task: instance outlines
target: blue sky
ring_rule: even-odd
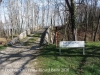
[[[8,19],[8,15],[7,15],[7,8],[6,5],[7,5],[7,2],[8,0],[4,0],[4,3],[2,2],[0,6],[0,17],[2,17],[0,18],[3,22],[5,22],[5,19],[4,16],[6,16],[6,18]],[[5,14],[5,15],[4,15]]]
[[[0,10],[1,12],[0,12],[0,16],[3,22],[5,22],[5,18],[4,18],[4,12],[6,15],[5,16],[7,17],[7,13],[9,12],[7,11],[7,3],[9,0],[3,0],[2,4],[1,3]],[[47,8],[48,3],[47,0],[34,0],[35,3],[37,3],[39,5],[40,8],[40,10],[42,9],[42,6],[44,4],[44,7]],[[50,6],[51,4],[54,4],[54,0],[51,0],[51,2],[50,2]],[[42,12],[40,11],[40,16],[42,16]],[[22,0],[23,2],[24,3],[25,0]],[[52,10],[52,8],[50,10]],[[32,0],[29,0],[32,1]],[[58,1],[59,2],[60,0]],[[44,12],[47,13],[47,12]],[[45,18],[46,18],[46,15]],[[7,19],[9,19],[7,18]],[[62,1],[62,0],[61,1]],[[54,7],[53,7],[54,8]]]
[[[98,5],[100,8],[100,0],[98,0]]]

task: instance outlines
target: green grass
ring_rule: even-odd
[[[5,44],[4,46],[0,46],[0,50],[2,50],[6,48],[7,46]]]
[[[28,35],[28,37],[33,37],[26,42],[24,42],[24,45],[27,46],[33,44],[38,38],[38,36],[39,38],[41,34],[39,33],[37,33],[33,35]]]
[[[36,37],[34,37],[30,39],[26,42],[24,42],[24,45],[27,46],[32,44],[39,38]]]
[[[27,46],[32,44],[39,38],[36,37],[34,37],[30,39],[26,42],[24,42],[24,45]]]
[[[33,37],[40,37],[41,33],[36,33],[38,34],[34,34]]]
[[[28,35],[28,37],[40,37],[41,33],[37,33],[33,35]]]
[[[100,75],[100,42],[90,42],[86,43],[85,51],[86,55],[82,55],[82,51],[81,47],[79,50],[79,48],[75,49],[77,48],[71,49],[73,48],[63,49],[62,51],[62,55],[59,55],[59,49],[57,49],[56,50],[55,45],[50,45],[46,48],[45,46],[41,51],[41,55],[38,58],[38,64],[37,69],[41,68],[45,70],[44,71],[43,74],[41,73],[40,75],[41,75],[41,74],[44,75]]]
[[[17,35],[14,35],[13,38],[17,37]],[[12,38],[12,36],[9,36],[9,38]]]

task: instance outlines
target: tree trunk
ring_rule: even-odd
[[[72,37],[75,42],[77,39],[77,29],[75,21],[76,17],[75,19],[75,5],[74,0],[71,0],[71,6],[68,0],[65,0],[66,3],[69,9],[70,14],[71,16],[71,20],[72,32]]]
[[[96,32],[95,30],[93,41],[96,41],[96,38],[99,26],[100,20],[100,19],[98,19],[98,23],[96,28]]]
[[[85,34],[84,41],[87,41],[87,36],[88,24],[88,11],[86,9],[85,13],[86,11],[86,25]]]
[[[71,0],[71,19],[72,31],[73,40],[76,41],[77,39],[77,30],[75,20],[76,19],[75,16],[75,7],[74,0]]]

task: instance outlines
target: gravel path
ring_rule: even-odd
[[[25,47],[27,46],[22,46],[21,44],[17,44],[11,47],[7,47],[6,50],[4,50],[0,51],[0,75],[36,75],[35,65],[37,64],[36,60],[38,60],[36,58],[39,54],[39,40],[41,38],[38,38],[38,39],[35,43],[34,42],[32,47],[28,49],[28,48]],[[30,39],[29,37],[28,39]]]

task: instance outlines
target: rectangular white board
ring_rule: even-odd
[[[71,48],[84,47],[85,46],[84,41],[62,41],[59,43],[59,47],[64,48]]]
[[[84,46],[85,48],[85,42],[83,41],[60,41],[59,46],[60,47],[59,50],[60,56],[61,54],[61,48],[83,48],[83,55],[85,55],[85,51]]]

